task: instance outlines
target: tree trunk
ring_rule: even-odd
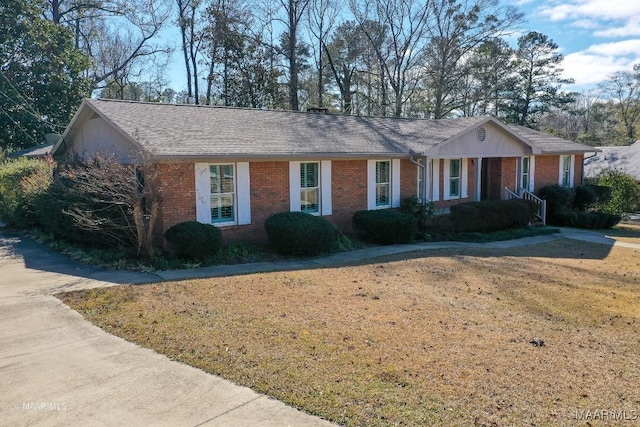
[[[192,89],[190,60],[189,59],[188,48],[187,44],[186,29],[183,23],[181,21],[180,28],[182,40],[182,45],[183,55],[185,63],[187,80],[187,90],[188,96],[190,99],[193,95]]]
[[[289,91],[290,105],[292,110],[297,111],[299,110],[298,90],[298,77],[296,48],[297,40],[297,30],[296,9],[295,0],[289,0],[289,44],[288,48],[289,52],[289,66],[290,74]]]

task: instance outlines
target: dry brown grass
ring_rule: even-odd
[[[603,234],[604,234],[608,237],[614,238],[615,240],[624,242],[640,244],[640,221],[636,221],[631,222],[621,223],[614,228],[609,230],[605,230]]]
[[[341,424],[359,426],[384,425],[590,425],[575,418],[578,411],[616,410],[640,415],[640,250],[617,248],[560,239],[552,243],[506,250],[466,249],[420,252],[381,259],[360,265],[139,286],[126,286],[64,294],[60,298],[106,330],[189,364],[234,381]],[[531,340],[544,340],[544,346],[534,346]]]

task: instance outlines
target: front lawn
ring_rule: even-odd
[[[623,411],[628,416],[640,413],[640,362],[640,250],[600,245],[562,239],[549,243],[505,250],[459,249],[424,251],[377,259],[357,265],[138,286],[122,286],[62,294],[58,297],[106,331],[278,399],[313,414],[348,426],[425,425],[459,426],[482,425],[590,425],[595,411]]]

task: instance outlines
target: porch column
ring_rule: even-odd
[[[475,184],[474,195],[474,201],[480,201],[482,192],[482,158],[474,158],[474,180]]]

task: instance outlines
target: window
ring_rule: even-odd
[[[215,165],[210,165],[211,208],[211,223],[223,223],[235,221],[235,190],[234,165],[230,164],[217,164]]]
[[[571,185],[570,175],[571,167],[571,156],[561,156],[561,185],[564,187],[570,187]]]
[[[461,165],[461,159],[451,159],[449,165],[449,198],[460,198]]]
[[[319,213],[319,164],[316,162],[312,163],[300,163],[300,211],[307,213]]]
[[[530,158],[528,157],[523,157],[522,160],[522,173],[521,188],[525,190],[529,191],[530,175]]]
[[[375,192],[376,196],[376,206],[379,207],[390,206],[390,180],[391,176],[390,171],[390,161],[376,161],[375,179],[376,185]]]
[[[420,201],[424,201],[425,199],[423,184],[424,170],[425,169],[422,159],[418,159],[417,162],[421,165],[423,165],[421,168],[421,166],[417,166],[417,196]]]

